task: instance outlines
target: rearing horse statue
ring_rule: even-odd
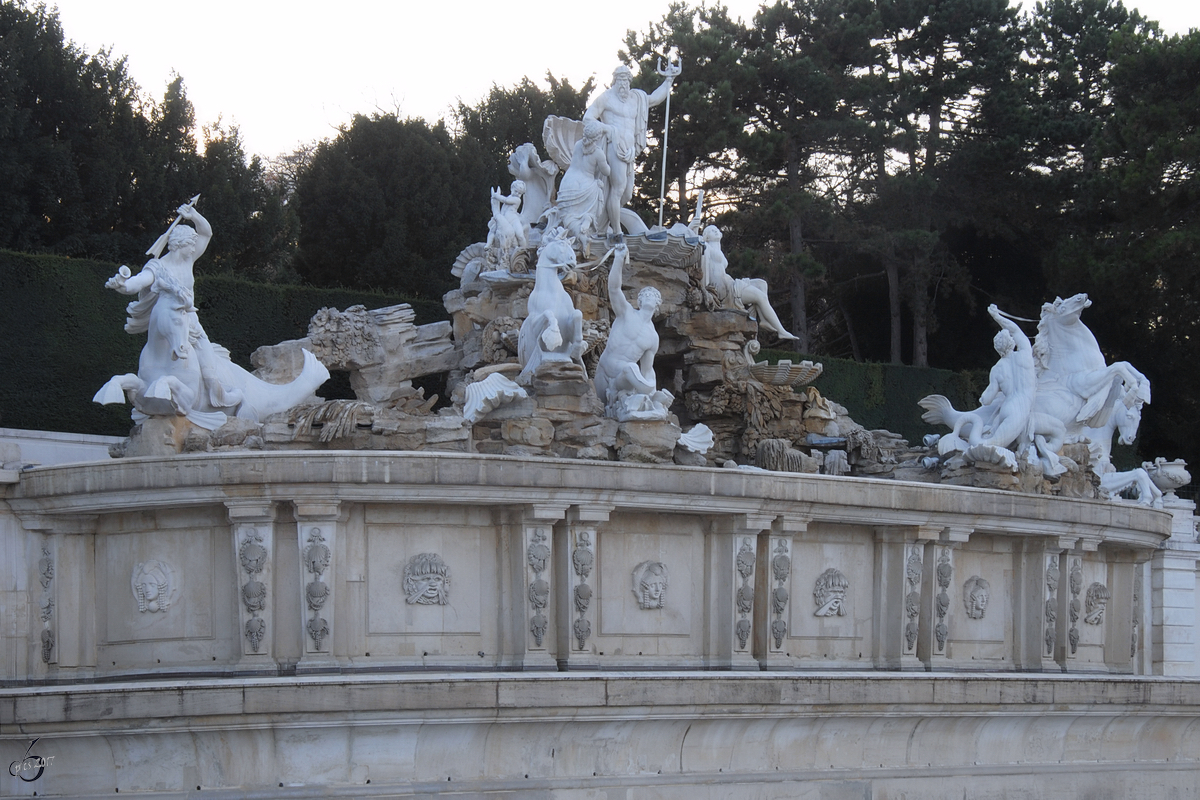
[[[957,411],[942,395],[932,395],[920,400],[925,422],[948,425],[953,431],[939,442],[939,453],[964,452],[969,458],[988,449],[1007,454],[1003,461],[1015,467],[1015,453],[1036,452],[1048,477],[1065,471],[1058,458],[1063,444],[1108,437],[1100,448],[1104,463],[1097,463],[1097,472],[1111,470],[1106,461],[1114,429],[1119,423],[1123,443],[1133,442],[1142,405],[1150,403],[1150,382],[1127,362],[1107,364],[1092,332],[1080,321],[1081,312],[1092,304],[1084,293],[1043,305],[1033,350],[1036,377],[1034,397],[1023,426],[1005,425],[1002,433],[998,422],[1009,410],[1005,387],[997,383],[996,367],[988,390],[981,399],[981,407],[973,411]],[[992,314],[1006,328],[1003,313]]]

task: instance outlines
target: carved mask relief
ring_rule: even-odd
[[[813,592],[816,608],[814,615],[819,617],[842,616],[846,613],[844,603],[849,584],[845,575],[835,568],[827,568],[816,580]]]
[[[406,604],[433,605],[448,605],[450,581],[449,569],[439,555],[431,553],[421,553],[410,558],[404,567],[403,586]]]
[[[1088,588],[1085,598],[1085,615],[1084,620],[1086,624],[1098,625],[1103,623],[1107,603],[1110,598],[1110,593],[1106,586],[1098,582],[1093,582]]]
[[[990,596],[990,584],[980,576],[973,576],[964,583],[963,592],[963,600],[968,619],[983,619],[985,615]]]
[[[644,561],[637,565],[633,572],[633,589],[640,609],[659,609],[664,607],[669,580],[667,568],[662,562],[654,561]]]
[[[131,577],[131,587],[140,613],[149,613],[166,612],[169,608],[176,588],[172,568],[162,561],[152,560],[136,564]]]

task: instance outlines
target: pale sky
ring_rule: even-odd
[[[57,6],[65,35],[88,52],[111,47],[115,56],[127,56],[132,76],[144,90],[159,100],[175,72],[182,76],[200,126],[218,119],[239,126],[247,151],[269,157],[292,151],[299,144],[330,137],[356,113],[394,112],[433,121],[447,116],[457,99],[474,105],[496,84],[508,88],[527,76],[540,83],[547,70],[577,86],[594,74],[600,86],[606,86],[628,29],[643,32],[665,15],[671,0],[606,0],[596,3],[513,0],[445,0],[439,3],[404,0],[289,0],[207,0],[199,4],[152,0],[47,0],[47,6]],[[1125,4],[1160,22],[1166,33],[1182,33],[1200,25],[1200,4],[1193,0],[1131,0]],[[760,5],[760,0],[724,0],[732,16],[749,22]]]

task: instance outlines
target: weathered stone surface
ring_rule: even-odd
[[[534,417],[525,419],[505,419],[501,426],[502,436],[505,442],[515,445],[525,445],[537,448],[543,448],[549,445],[554,439],[554,425],[548,420]]]
[[[942,472],[942,482],[951,485],[999,489],[1009,491],[1016,491],[1020,485],[1020,476],[1001,465],[982,462],[968,465],[960,458],[953,458],[945,463]]]
[[[212,432],[210,441],[213,447],[236,447],[244,444],[249,436],[261,436],[262,426],[256,422],[235,417],[229,419],[226,423]]]
[[[662,421],[629,421],[620,423],[617,430],[616,443],[618,460],[643,463],[671,463],[674,458],[675,447],[681,432],[679,425],[669,420]]]
[[[132,428],[125,452],[126,457],[174,455],[183,451],[186,439],[193,430],[203,431],[183,417],[150,417]],[[208,431],[203,434],[207,441]]]
[[[708,466],[708,461],[705,454],[694,452],[681,447],[676,447],[674,453],[674,463],[683,466],[695,466],[697,467]]]
[[[594,389],[583,368],[571,362],[551,361],[542,363],[533,375],[529,385],[536,396],[562,395],[583,395],[589,392],[594,393]]]

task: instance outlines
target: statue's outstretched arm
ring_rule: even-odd
[[[610,304],[616,316],[620,317],[632,310],[632,306],[625,297],[622,290],[623,276],[623,268],[628,256],[627,245],[621,240],[614,249],[614,260],[609,272],[608,287]]]
[[[144,289],[148,288],[153,284],[154,276],[153,270],[144,269],[135,276],[130,276],[130,269],[126,266],[122,266],[118,272],[106,281],[105,288],[112,289],[123,294],[137,294]]]
[[[197,234],[195,258],[203,254],[212,238],[213,230],[209,222],[191,205],[185,205],[178,208],[178,213],[193,224]]]
[[[1021,349],[1032,350],[1032,344],[1026,335],[1015,322],[998,309],[994,303],[988,306],[988,313],[1002,328],[1010,333],[1014,339],[1017,349]]]
[[[648,99],[648,105],[651,107],[656,106],[664,102],[667,98],[673,85],[674,75],[668,75],[663,81],[657,89],[647,95]]]

